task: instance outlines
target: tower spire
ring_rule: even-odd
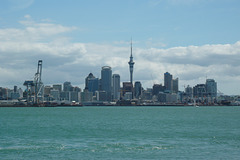
[[[132,53],[132,37],[131,39],[131,50],[130,59],[128,63],[129,64],[130,76],[130,81],[132,85],[133,79],[133,67],[134,65]]]
[[[131,40],[131,56],[129,57],[132,57],[132,37]]]

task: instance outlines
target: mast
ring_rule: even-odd
[[[133,67],[134,65],[132,53],[132,38],[131,40],[131,50],[130,59],[128,63],[129,64],[130,76],[130,81],[132,85],[133,79]]]

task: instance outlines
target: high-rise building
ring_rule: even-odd
[[[112,78],[112,82],[113,96],[114,101],[115,100],[119,100],[120,98],[120,75],[118,74],[113,74]]]
[[[158,95],[160,91],[161,92],[164,92],[165,88],[166,87],[162,86],[162,84],[154,84],[153,87],[152,95]]]
[[[62,85],[60,84],[54,84],[53,86],[53,90],[54,89],[59,91],[59,94],[62,90]]]
[[[50,92],[53,88],[50,86],[44,86],[44,95],[49,96],[50,94]]]
[[[188,85],[185,89],[186,96],[192,98],[193,94],[193,88]]]
[[[104,92],[105,90],[107,94],[107,100],[110,101],[111,101],[112,82],[112,72],[111,67],[107,66],[103,66],[101,72],[101,88]]]
[[[124,97],[126,92],[127,93],[129,94],[131,92],[132,94],[132,90],[133,86],[131,82],[123,82],[122,95],[122,97]],[[133,97],[131,99],[134,97],[130,96]]]
[[[132,40],[131,42],[131,50],[130,61],[128,62],[129,66],[130,74],[130,81],[133,85],[133,67],[134,65],[132,53]]]
[[[137,81],[136,80],[134,87],[135,91],[134,92],[135,99],[136,97],[137,99],[141,96],[142,92],[142,87],[141,82]]]
[[[217,84],[214,79],[207,79],[206,82],[206,90],[207,96],[210,96],[212,98],[216,98],[217,96]]]
[[[14,93],[18,92],[17,91],[17,86],[14,86]]]
[[[95,95],[95,93],[98,89],[99,91],[99,79],[97,78],[89,78],[88,81],[88,85],[87,85],[89,92],[93,92],[93,95]]]
[[[73,86],[72,88],[71,82],[66,81],[65,83],[64,81],[63,87],[63,91],[72,91]]]
[[[95,77],[92,73],[88,73],[90,74],[85,78],[85,89],[88,89],[88,84],[89,80],[95,78]]]
[[[172,89],[172,75],[170,73],[166,72],[165,74],[164,72],[164,83],[165,89],[166,91],[170,91],[171,93]]]
[[[202,98],[206,96],[206,85],[204,84],[197,84],[197,85],[193,87],[193,96],[197,98]]]
[[[60,94],[59,90],[54,89],[50,91],[50,93],[53,99],[57,101],[60,100]]]
[[[174,93],[178,93],[179,89],[178,85],[179,87],[178,82],[178,78],[174,79],[172,79],[172,90]]]

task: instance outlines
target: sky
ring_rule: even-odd
[[[132,38],[133,47],[134,73],[133,77],[134,81],[140,81],[145,89],[151,87],[155,84],[164,84],[164,72],[172,73],[173,78],[179,78],[179,89],[183,90],[188,85],[193,86],[205,83],[206,78],[217,81],[218,91],[228,95],[240,95],[240,0],[100,0],[27,0],[0,0],[0,86],[11,88],[15,85],[24,88],[23,84],[25,80],[33,79],[36,72],[38,60],[43,60],[43,67],[42,80],[45,85],[61,84],[69,80],[73,86],[78,86],[83,89],[86,76],[91,72],[97,77],[101,78],[101,66],[111,66],[113,74],[120,74],[122,82],[130,80],[128,63],[130,54],[130,43]]]

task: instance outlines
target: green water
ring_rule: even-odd
[[[184,159],[240,159],[240,107],[201,107],[197,108],[191,107],[87,107],[73,108],[69,107],[49,108],[26,108],[0,108],[0,159],[85,159]]]

